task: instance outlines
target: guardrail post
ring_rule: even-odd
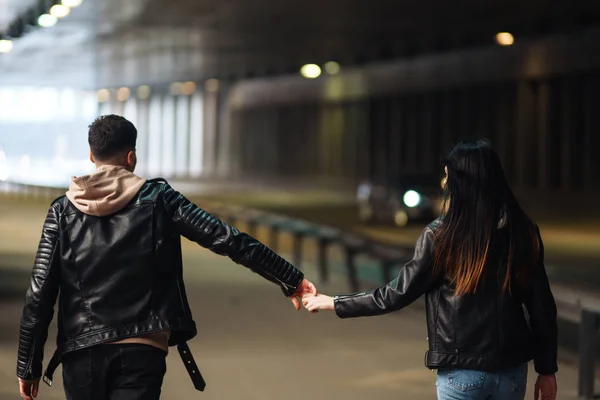
[[[357,270],[355,262],[355,258],[356,252],[352,249],[346,247],[346,260],[348,271],[349,283],[351,291],[358,292],[360,288],[359,283]]]
[[[279,227],[275,226],[272,226],[270,232],[269,237],[270,235],[269,242],[269,247],[275,252],[277,252],[279,241]]]
[[[581,321],[579,327],[579,397],[582,399],[595,399],[595,359],[597,352],[597,345],[596,340],[598,332],[599,319],[597,313],[583,309],[581,313]]]
[[[302,260],[302,250],[303,238],[303,234],[299,232],[294,232],[293,245],[293,262],[295,267],[298,269],[300,265]]]
[[[330,241],[324,238],[319,238],[317,242],[317,252],[318,264],[320,279],[321,283],[327,283],[329,280],[329,265],[328,260],[327,253],[329,242]]]

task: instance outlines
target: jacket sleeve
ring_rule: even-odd
[[[49,209],[43,228],[31,276],[30,285],[27,291],[21,320],[17,366],[17,377],[24,379],[36,379],[41,378],[44,348],[48,333],[48,328],[54,313],[54,307],[58,295],[59,287],[60,261],[59,250],[59,205],[56,201]]]
[[[550,375],[558,372],[557,357],[557,335],[558,330],[557,317],[557,309],[546,272],[544,264],[544,250],[541,236],[539,236],[540,250],[540,258],[535,270],[532,283],[525,295],[525,303],[529,316],[530,325],[535,338],[534,360],[534,364],[536,372],[543,375]]]
[[[303,273],[294,267],[288,262],[254,238],[227,224],[198,207],[181,194],[165,183],[164,200],[167,211],[171,216],[179,233],[188,239],[217,254],[227,256],[236,263],[244,266],[268,280],[279,285],[286,296],[291,296],[296,290],[304,278]]]
[[[413,258],[400,271],[398,277],[386,285],[369,292],[338,296],[334,297],[335,312],[341,318],[347,318],[379,315],[389,313],[404,308],[416,300],[429,289],[436,279],[433,270],[433,248],[434,234],[431,228],[427,227],[417,241]]]

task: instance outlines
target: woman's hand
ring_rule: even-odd
[[[555,400],[557,395],[557,384],[555,375],[539,375],[536,382],[534,390],[534,400]]]
[[[319,295],[315,296],[309,295],[305,295],[302,299],[303,304],[306,309],[311,312],[317,312],[320,310],[334,311],[334,301],[332,297],[325,295]]]

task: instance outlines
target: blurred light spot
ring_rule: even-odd
[[[79,6],[82,4],[82,0],[62,0],[62,5],[72,8],[74,8]]]
[[[184,83],[182,87],[182,92],[184,95],[188,95],[188,96],[193,94],[196,92],[197,86],[195,82],[190,81],[185,83]]]
[[[57,24],[57,19],[56,17],[49,14],[43,14],[38,18],[38,22],[39,26],[48,28],[53,26]]]
[[[98,101],[99,103],[103,103],[108,101],[110,98],[110,91],[107,89],[100,89],[97,93]]]
[[[330,62],[325,63],[324,67],[326,72],[330,75],[338,75],[341,69],[340,64],[334,61],[330,61]]]
[[[219,90],[219,86],[220,84],[218,79],[212,78],[213,79],[208,79],[205,83],[205,90],[209,92],[215,92]]]
[[[2,40],[0,40],[0,53],[6,53],[10,52],[13,48],[13,44],[12,40],[8,40],[4,39]]]
[[[308,79],[313,79],[319,77],[321,74],[321,69],[318,65],[314,64],[307,64],[303,66],[302,67],[300,71],[300,72],[302,76]]]
[[[496,42],[501,46],[510,46],[514,44],[514,37],[511,33],[507,32],[500,32],[496,34]]]
[[[55,5],[50,8],[50,15],[57,18],[63,18],[70,14],[70,7],[64,5],[58,4]]]
[[[123,88],[119,88],[116,93],[116,97],[118,101],[123,102],[129,99],[131,93],[130,89],[126,87],[121,87]]]
[[[170,85],[170,93],[173,95],[180,95],[182,92],[183,84],[180,82],[175,82]]]
[[[137,97],[142,100],[145,100],[149,98],[151,93],[151,89],[150,87],[146,85],[141,85],[143,86],[138,87],[137,92]]]
[[[421,200],[421,197],[419,193],[413,190],[409,190],[404,194],[403,199],[404,203],[409,207],[415,207],[420,204]]]

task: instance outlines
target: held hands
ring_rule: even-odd
[[[302,302],[305,308],[311,313],[315,313],[321,310],[330,311],[334,311],[334,298],[326,295],[311,295],[309,294],[302,297]]]
[[[290,296],[290,298],[296,310],[300,310],[301,306],[299,298],[303,298],[306,296],[317,296],[318,293],[316,287],[308,280],[304,279],[297,288],[295,292]]]

